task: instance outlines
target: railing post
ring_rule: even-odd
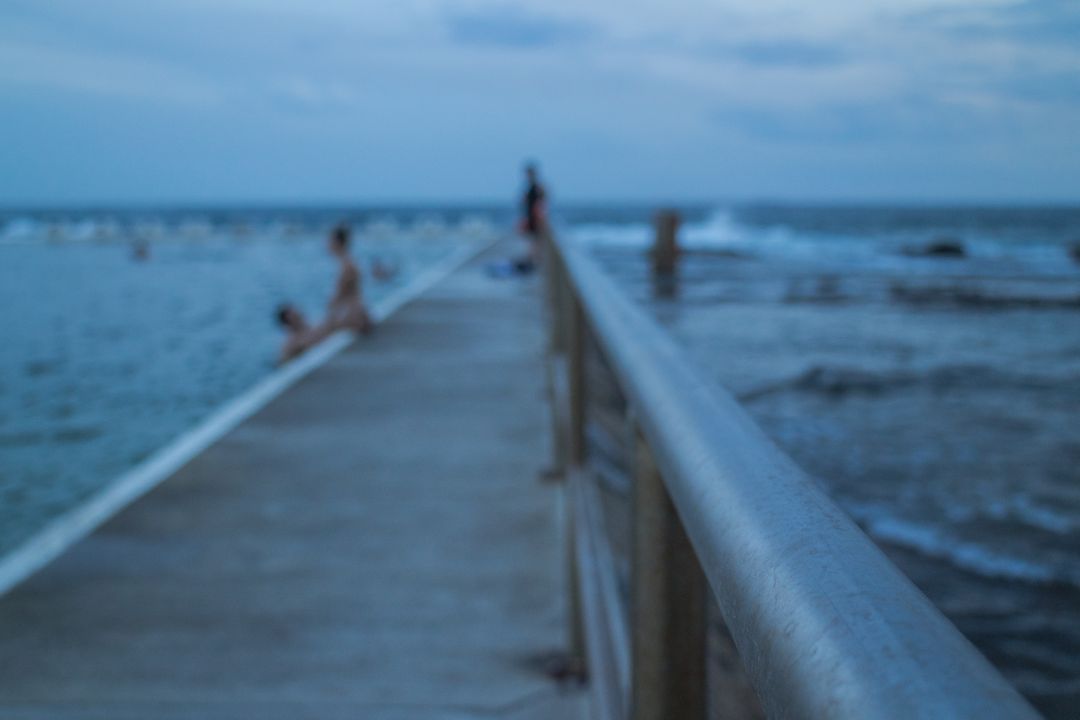
[[[552,247],[552,265],[557,264],[557,311],[560,318],[559,334],[561,338],[561,347],[567,358],[568,413],[569,417],[563,442],[565,466],[564,470],[568,475],[585,460],[585,374],[584,370],[585,318],[562,259]],[[568,533],[566,540],[568,577],[567,583],[568,593],[569,653],[572,664],[582,671],[585,666],[586,652],[579,579],[576,512],[573,487],[568,483],[563,485]]]
[[[632,690],[631,717],[635,720],[702,720],[707,713],[706,648],[707,628],[706,583],[702,570],[657,468],[650,448],[640,431],[635,428],[634,506],[631,615],[632,651]]]
[[[677,235],[681,220],[679,214],[673,210],[663,210],[656,215],[656,236],[652,252],[653,275],[654,287],[657,295],[663,297],[670,297],[675,294],[677,287],[677,277],[678,261],[680,254]]]
[[[680,254],[677,235],[681,220],[679,214],[673,210],[663,210],[657,214],[655,223],[656,227],[656,234],[652,252],[653,270],[654,276],[672,276],[676,273],[678,260]]]
[[[576,512],[573,486],[569,482],[562,485],[564,513],[564,526],[566,534],[563,545],[566,553],[564,566],[566,570],[567,611],[568,671],[583,677],[586,673],[586,654],[584,621],[581,603],[578,560],[578,546]]]
[[[569,465],[567,447],[567,407],[568,394],[564,372],[566,337],[564,305],[566,289],[564,277],[565,269],[553,245],[550,241],[544,247],[545,256],[543,266],[545,279],[546,311],[545,316],[548,332],[548,348],[547,365],[552,425],[552,466],[544,473],[547,479],[565,479]]]
[[[567,291],[565,275],[565,268],[556,250],[550,237],[543,247],[545,255],[543,265],[547,291],[549,320],[549,351],[554,354],[564,353],[566,348],[565,306],[566,302],[565,295]]]
[[[585,446],[586,400],[585,395],[585,353],[586,331],[584,314],[580,302],[569,283],[569,278],[564,274],[566,299],[569,301],[565,304],[566,310],[567,364],[568,369],[569,413],[568,459],[571,466],[584,464],[586,451]]]

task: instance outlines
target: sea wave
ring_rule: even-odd
[[[271,238],[324,233],[346,213],[322,212],[312,216],[284,211],[268,214],[232,212],[218,216],[199,213],[129,211],[115,215],[83,214],[24,214],[0,215],[0,245],[47,242],[64,244],[167,240],[197,242],[217,237],[250,238]],[[459,213],[448,217],[436,212],[415,213],[415,217],[404,218],[393,214],[380,214],[354,223],[357,232],[376,239],[393,239],[405,234],[420,238],[440,238],[450,234],[482,237],[496,231],[496,217],[490,212],[477,211]]]
[[[739,222],[734,211],[728,208],[717,208],[698,221],[685,222],[681,227],[679,237],[681,247],[690,251],[710,251],[740,257],[768,254],[792,257],[799,256],[811,257],[820,254],[820,248],[813,238],[799,235],[782,226],[764,228],[756,227]],[[654,241],[655,232],[651,224],[643,222],[615,223],[592,222],[576,224],[571,229],[574,237],[594,248],[619,248],[633,250],[647,250]]]
[[[800,229],[781,222],[745,221],[739,207],[718,207],[700,219],[685,222],[680,229],[680,246],[689,251],[719,251],[741,257],[758,257],[831,265],[850,265],[888,271],[900,271],[921,276],[934,276],[943,272],[966,272],[974,269],[991,274],[1025,272],[1040,276],[1075,276],[1080,270],[1077,252],[1069,242],[1045,238],[1022,242],[985,235],[962,236],[942,235],[940,231],[928,229],[915,233],[898,229],[892,234],[864,234],[855,229],[845,232]],[[654,238],[654,227],[648,222],[604,222],[590,221],[573,224],[570,229],[575,238],[595,248],[618,248],[643,251],[650,247]]]
[[[1080,530],[1080,518],[1063,513],[1040,505],[1026,495],[1021,495],[1004,502],[994,502],[985,508],[984,515],[997,521],[1012,521],[1056,535],[1067,535]]]
[[[1075,261],[1076,244],[1072,243],[1037,241],[1022,242],[984,237],[965,238],[936,235],[927,235],[914,244],[903,241],[891,244],[894,253],[901,256],[933,261],[969,259],[987,261],[1018,261],[1033,265],[1061,267],[1068,266]]]
[[[42,234],[42,224],[30,217],[15,217],[0,225],[0,242],[15,242],[31,240]]]
[[[987,289],[949,285],[943,286],[913,286],[895,281],[890,287],[890,297],[895,302],[919,306],[945,305],[976,309],[1063,309],[1080,308],[1080,294],[1061,294],[1055,295],[1047,293],[1025,295],[1014,293],[995,292]]]
[[[879,505],[844,502],[844,508],[872,538],[882,543],[918,553],[926,557],[946,562],[961,569],[984,577],[1039,584],[1060,584],[1080,588],[1080,568],[1039,561],[1030,555],[1024,556],[995,549],[986,544],[961,537],[946,527],[938,526],[901,517],[891,510]]]
[[[1080,378],[1017,373],[990,366],[965,364],[948,364],[922,369],[905,369],[877,370],[848,366],[813,365],[790,377],[747,390],[739,394],[740,401],[749,402],[774,394],[793,391],[810,392],[835,397],[850,395],[878,395],[893,391],[917,387],[925,387],[939,392],[948,390],[968,388],[984,390],[989,387],[1014,389],[1059,391],[1063,387],[1080,384]]]

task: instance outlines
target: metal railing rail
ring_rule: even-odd
[[[630,688],[624,671],[589,666],[594,685],[612,677],[605,704],[621,717],[647,718],[702,717],[704,705],[704,614],[696,594],[695,575],[704,574],[766,715],[781,718],[1017,718],[1038,716],[1022,697],[797,465],[773,444],[729,394],[695,370],[669,336],[632,303],[587,253],[562,239],[550,237],[547,267],[552,323],[551,351],[565,366],[562,436],[556,443],[571,484],[585,481],[585,338],[587,332],[605,356],[627,401],[636,445],[630,622]],[[604,604],[574,596],[571,600],[573,649],[597,664],[612,653],[594,648],[596,633],[583,631],[581,613]],[[578,527],[570,532],[572,565],[594,534]],[[596,579],[580,578],[581,566],[572,570],[571,592],[597,586]],[[571,504],[588,502],[588,494],[577,489],[566,494]],[[590,513],[571,507],[568,517],[587,523]]]

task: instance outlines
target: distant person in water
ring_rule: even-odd
[[[397,263],[389,263],[378,257],[374,257],[371,263],[371,274],[374,279],[381,282],[385,282],[390,280],[397,276],[399,269]]]
[[[287,334],[280,353],[279,364],[283,364],[297,357],[329,336],[335,329],[326,324],[311,326],[301,312],[294,306],[290,304],[284,304],[277,309],[276,317],[279,324],[285,329]]]
[[[339,270],[333,294],[328,304],[326,324],[333,329],[347,329],[366,334],[372,330],[373,324],[361,298],[361,277],[359,269],[349,254],[349,246],[351,235],[349,228],[343,224],[338,226],[332,231],[329,241],[329,252],[339,261]]]
[[[146,261],[150,259],[150,250],[148,242],[142,238],[138,238],[133,242],[131,249],[131,256],[134,261],[141,262]]]

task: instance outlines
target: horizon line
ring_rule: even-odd
[[[654,206],[658,209],[669,207],[748,207],[752,206],[821,207],[1006,208],[1080,208],[1080,197],[1011,198],[878,196],[870,197],[807,197],[762,195],[742,198],[671,197],[618,197],[584,196],[561,199],[554,206],[570,209]],[[10,202],[0,200],[0,213],[19,212],[141,210],[336,210],[365,209],[428,209],[513,208],[518,204],[516,200],[485,198],[418,198],[326,199],[322,200],[306,199],[162,200],[105,200]]]

